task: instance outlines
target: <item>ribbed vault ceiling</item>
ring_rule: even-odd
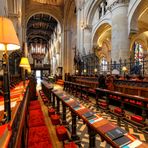
[[[27,24],[27,30],[26,34],[27,36],[27,40],[28,46],[31,51],[32,55],[33,58],[39,60],[43,60],[49,47],[49,41],[51,38],[56,28],[58,23],[53,17],[46,14],[37,14],[33,16],[29,19],[29,20]]]
[[[30,44],[35,42],[36,41],[48,42],[51,38],[52,33],[53,35],[54,30],[57,25],[57,21],[52,17],[48,15],[44,14],[37,14],[33,16],[29,19],[29,20],[27,24],[27,37],[28,45],[30,45]]]

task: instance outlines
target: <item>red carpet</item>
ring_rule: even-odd
[[[39,144],[41,142],[46,142],[47,144],[47,142],[51,143],[50,137],[48,131],[47,127],[45,126],[40,126],[36,127],[33,127],[29,129],[28,143],[28,147],[29,146],[37,145],[37,142]],[[44,144],[46,143],[41,143],[41,146]]]
[[[30,103],[29,110],[31,110],[40,109],[41,107],[39,101],[35,100],[37,101],[31,101]]]
[[[37,114],[38,115],[35,115],[29,118],[28,125],[30,127],[41,126],[45,125],[44,117]]]
[[[48,129],[45,124],[43,112],[42,113],[40,102],[36,100],[35,101],[31,101],[30,103],[29,110],[29,117],[28,124],[29,128],[28,137],[28,148],[52,148],[52,145],[50,137],[48,130]]]

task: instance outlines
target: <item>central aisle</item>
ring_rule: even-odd
[[[40,101],[41,107],[44,117],[46,126],[47,126],[51,139],[53,148],[63,148],[63,146],[62,142],[59,141],[56,135],[55,127],[53,126],[50,119],[48,115],[48,110],[47,106],[45,106],[42,100],[40,95],[39,90],[41,90],[41,81],[39,80],[37,84],[37,88],[38,100]],[[61,89],[63,88],[57,87],[60,89]]]

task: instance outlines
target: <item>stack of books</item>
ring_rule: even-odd
[[[85,113],[84,112],[83,116],[88,119],[94,115],[95,113],[91,111],[89,111]]]
[[[126,131],[120,127],[117,127],[111,130],[106,133],[106,136],[112,140],[114,140],[120,137],[125,136],[123,135],[127,133],[127,131]]]
[[[125,148],[135,148],[141,145],[143,143],[137,139],[135,140],[129,144],[122,147]]]
[[[66,96],[61,98],[66,102],[70,100],[70,98],[69,98]]]
[[[96,114],[95,113],[94,117],[91,118],[93,119],[89,119],[89,123],[94,124],[95,122],[99,122],[99,121],[103,120],[103,118]]]
[[[82,115],[89,111],[89,109],[84,107],[85,108],[80,108],[78,111],[79,114]]]
[[[93,123],[93,126],[98,129],[100,127],[110,122],[108,120],[103,118],[103,119],[97,122]]]
[[[113,129],[108,131],[105,135],[109,138],[117,145],[120,147],[125,148],[134,148],[142,144],[143,143],[133,136],[127,133],[127,131],[126,131],[120,127],[115,127],[115,128],[112,126]]]
[[[80,107],[80,106],[79,102],[76,101],[71,104],[69,105],[74,109],[78,107]]]
[[[94,112],[90,111],[87,112],[82,115],[88,120],[88,122],[92,124],[103,119],[103,118],[99,116],[99,115]]]
[[[75,109],[77,111],[85,108],[83,105],[79,104],[78,106],[74,107],[74,111]]]
[[[98,126],[98,130],[104,134],[109,131],[115,129],[117,126],[113,124],[110,122],[106,124],[99,127]]]
[[[70,105],[74,102],[75,102],[75,100],[71,98],[68,99],[70,100],[66,100],[64,101]]]

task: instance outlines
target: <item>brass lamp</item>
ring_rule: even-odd
[[[127,72],[127,68],[128,67],[124,66],[123,65],[122,70],[124,74],[124,79],[125,77],[125,73]]]
[[[26,68],[28,74],[32,73],[31,72],[31,67],[30,66]]]
[[[9,68],[8,51],[16,50],[20,48],[20,44],[15,31],[13,24],[10,19],[4,17],[0,17],[0,50],[4,52],[3,55],[4,74],[4,116],[6,117],[7,121],[10,121],[11,119],[11,115],[10,98],[10,83]]]

